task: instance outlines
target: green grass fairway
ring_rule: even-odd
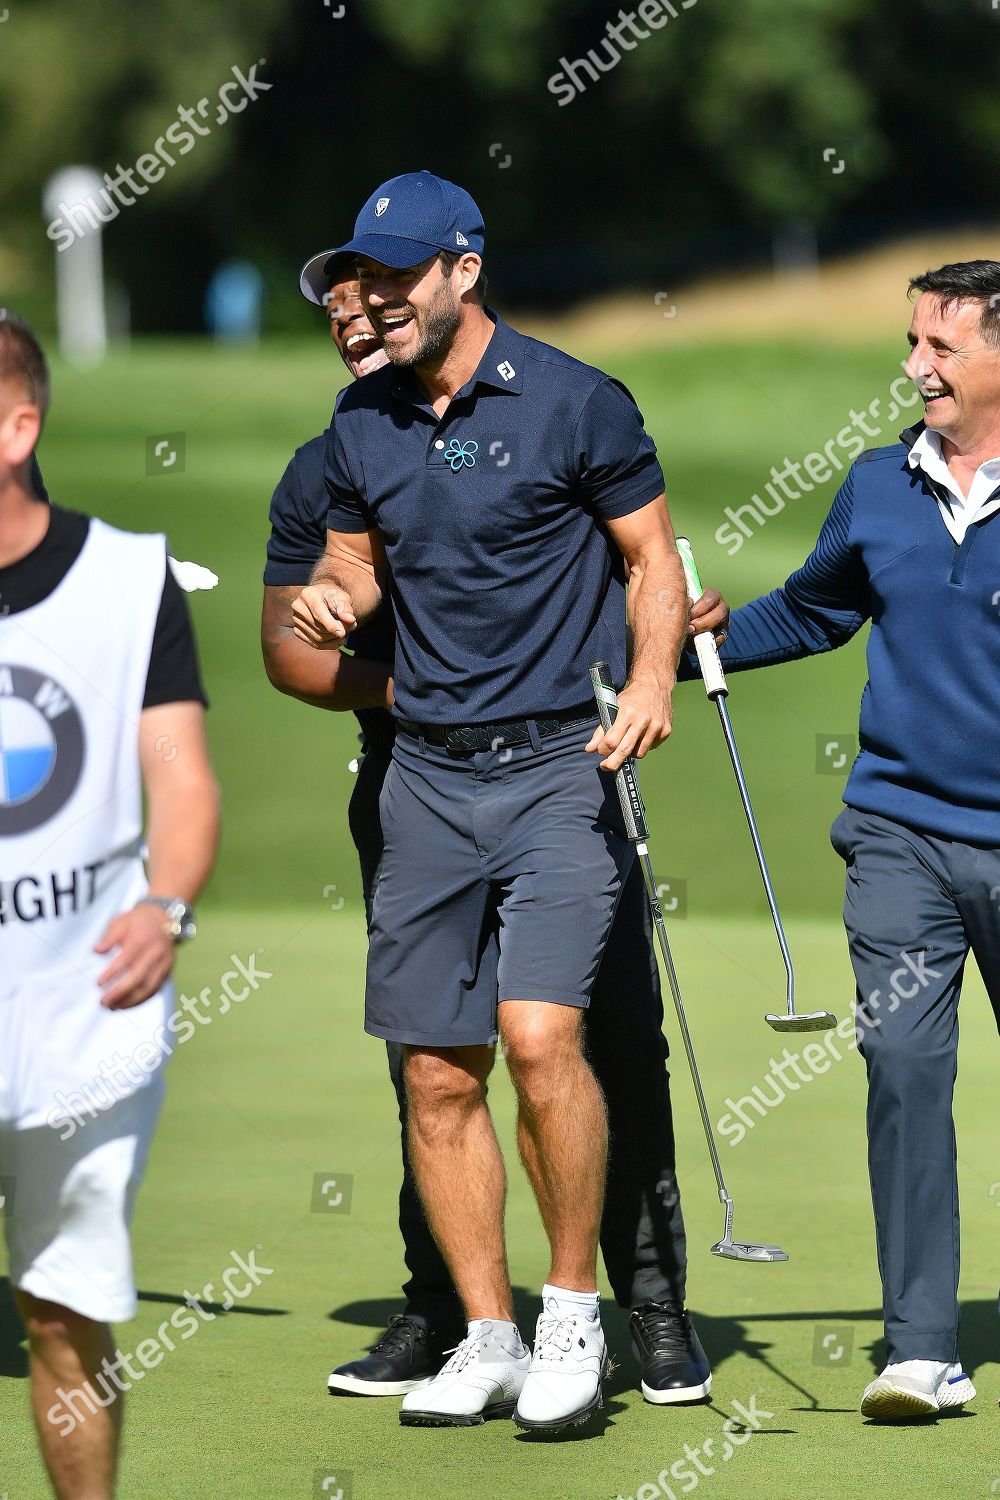
[[[173,1062],[170,1094],[138,1212],[135,1238],[141,1299],[139,1317],[116,1334],[124,1352],[153,1336],[183,1296],[218,1280],[234,1250],[274,1272],[247,1300],[176,1347],[133,1391],[121,1491],[126,1500],[244,1497],[248,1500],[310,1500],[316,1475],[335,1474],[356,1499],[398,1493],[438,1500],[488,1500],[521,1493],[550,1500],[655,1496],[655,1476],[719,1433],[736,1400],[774,1415],[700,1486],[713,1497],[868,1497],[876,1486],[900,1498],[987,1495],[1000,1470],[997,1439],[996,1235],[993,1022],[977,979],[966,994],[959,1121],[965,1237],[965,1359],[976,1368],[980,1394],[971,1414],[926,1428],[888,1429],[865,1426],[856,1409],[880,1333],[863,1139],[863,1067],[852,1052],[777,1106],[735,1147],[723,1144],[724,1165],[737,1203],[737,1234],[779,1241],[791,1255],[786,1265],[756,1266],[721,1262],[707,1253],[723,1222],[682,1058],[672,1064],[682,1191],[690,1245],[690,1300],[716,1371],[712,1406],[655,1409],[640,1400],[624,1314],[607,1304],[606,1328],[620,1364],[609,1384],[604,1424],[569,1442],[532,1441],[504,1422],[469,1431],[402,1430],[392,1400],[330,1399],[324,1385],[330,1366],[360,1353],[396,1307],[402,1255],[395,1220],[399,1141],[382,1046],[359,1031],[363,930],[356,913],[315,907],[275,913],[218,912],[181,968],[181,984],[189,994],[218,981],[235,952],[273,974],[254,995],[200,1031]],[[772,940],[760,920],[726,920],[704,912],[673,924],[676,952],[713,1114],[763,1076],[780,1047],[761,1017],[781,988]],[[41,1500],[46,1493],[32,1449],[22,1358],[7,1331],[0,1384],[0,1481],[12,1500]],[[493,1090],[511,1170],[509,1225],[513,1275],[526,1327],[546,1268],[543,1237],[513,1152],[511,1094],[505,1074]],[[805,996],[844,1015],[852,991],[843,943],[835,924],[797,919],[791,926]],[[354,1181],[349,1214],[310,1211],[316,1175]],[[815,1363],[814,1350],[828,1331],[845,1353],[836,1363]]]
[[[728,1497],[966,1500],[1000,1491],[997,1287],[1000,1211],[996,1138],[996,1027],[977,974],[970,973],[963,1009],[958,1121],[963,1211],[963,1353],[981,1392],[970,1414],[925,1428],[866,1427],[856,1410],[861,1390],[880,1360],[879,1292],[865,1163],[863,1063],[849,1051],[760,1119],[739,1145],[721,1144],[742,1237],[779,1241],[792,1257],[786,1265],[736,1265],[708,1255],[723,1222],[674,1023],[669,1017],[683,1199],[690,1244],[690,1302],[716,1371],[712,1406],[655,1409],[640,1400],[624,1314],[608,1305],[606,1325],[618,1362],[602,1424],[570,1441],[531,1441],[506,1424],[448,1433],[399,1429],[394,1401],[330,1400],[324,1384],[331,1366],[361,1353],[399,1305],[398,1132],[382,1046],[362,1033],[364,933],[345,811],[356,744],[352,719],[309,710],[274,693],[260,668],[257,634],[267,501],[293,447],[324,428],[341,374],[317,319],[314,342],[267,345],[247,354],[182,343],[140,344],[89,373],[55,367],[55,402],[40,457],[53,496],[130,529],[167,531],[175,555],[212,566],[223,583],[193,603],[212,706],[209,727],[224,794],[225,838],[219,869],[203,905],[202,936],[182,956],[178,981],[189,996],[218,986],[234,955],[271,974],[247,1000],[202,1028],[172,1062],[170,1096],[135,1223],[140,1315],[115,1335],[130,1352],[241,1254],[272,1272],[249,1297],[167,1353],[130,1396],[121,1500],[307,1500],[314,1495],[415,1500],[654,1500],[670,1491]],[[685,336],[682,317],[664,324],[664,346],[603,359],[633,389],[661,450],[677,526],[693,538],[703,577],[738,603],[777,583],[807,552],[835,489],[835,478],[790,501],[732,555],[714,539],[726,506],[744,506],[786,462],[821,450],[899,376],[904,310],[899,346],[709,345]],[[657,872],[681,901],[669,922],[713,1116],[762,1081],[785,1044],[762,1021],[783,999],[783,974],[714,710],[693,683],[678,690],[675,737],[643,770]],[[842,870],[826,839],[852,753],[864,667],[863,640],[822,659],[733,679],[731,708],[797,963],[801,1007],[848,1014],[854,990],[839,922]],[[47,1492],[32,1442],[20,1332],[0,1295],[0,1498],[43,1500]],[[500,1076],[493,1094],[511,1165],[509,1223],[512,1269],[526,1332],[546,1268],[542,1233],[513,1152],[510,1085]],[[722,1462],[722,1422],[751,1401],[770,1416]],[[311,1211],[315,1179],[353,1180],[349,1214]],[[170,471],[146,475],[147,440],[183,434],[185,455]],[[670,1477],[689,1444],[715,1472]]]

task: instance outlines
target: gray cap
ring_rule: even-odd
[[[318,306],[323,307],[325,298],[337,273],[351,272],[353,277],[356,273],[356,253],[329,249],[312,256],[303,266],[299,278],[299,289],[305,299]]]

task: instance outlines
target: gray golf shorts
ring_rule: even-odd
[[[497,1004],[506,1000],[532,1000],[586,1009],[634,847],[626,838],[613,775],[600,770],[598,756],[584,749],[596,725],[573,726],[535,743],[457,757],[440,747],[399,732],[380,801],[385,850],[374,901],[367,974],[365,1031],[385,1039],[416,1046],[455,1047],[495,1043],[497,1036]]]

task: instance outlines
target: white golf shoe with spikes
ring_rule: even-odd
[[[546,1297],[537,1324],[531,1364],[514,1413],[515,1424],[524,1429],[554,1429],[583,1423],[603,1405],[603,1380],[609,1369],[609,1360],[599,1314],[591,1318],[568,1312],[551,1297]]]
[[[458,1345],[445,1365],[429,1384],[406,1395],[400,1409],[400,1424],[411,1426],[475,1426],[489,1419],[511,1417],[527,1376],[531,1357],[515,1328],[512,1333],[509,1324],[498,1330],[492,1321],[483,1319],[471,1323],[466,1338]]]

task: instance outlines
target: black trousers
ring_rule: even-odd
[[[662,1032],[663,1010],[650,916],[637,860],[623,891],[585,1021],[586,1050],[607,1103],[610,1135],[607,1187],[600,1239],[607,1274],[618,1304],[629,1309],[648,1301],[685,1301],[686,1240],[675,1170],[675,1146],[666,1059],[668,1046]],[[402,1133],[403,1178],[399,1200],[399,1222],[408,1277],[403,1286],[407,1313],[436,1326],[461,1326],[465,1320],[449,1272],[427,1224],[408,1157],[402,1046],[387,1042],[390,1075],[396,1092]],[[349,809],[350,829],[360,860],[368,920],[383,850],[378,800],[391,756],[391,747],[375,744],[364,754]]]

